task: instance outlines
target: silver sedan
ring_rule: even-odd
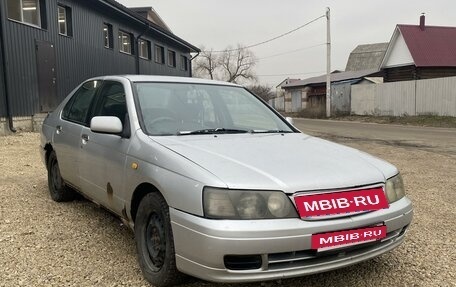
[[[411,222],[413,214],[411,202],[405,195],[402,179],[396,167],[382,160],[357,150],[303,134],[293,126],[292,119],[283,117],[243,87],[227,83],[186,78],[147,76],[107,76],[87,80],[74,90],[44,122],[41,140],[42,159],[47,167],[50,195],[57,202],[72,200],[77,192],[114,213],[134,230],[139,263],[146,279],[158,286],[174,285],[185,279],[185,274],[216,282],[247,282],[287,278],[332,270],[375,257],[400,245]]]

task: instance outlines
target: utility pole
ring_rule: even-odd
[[[326,10],[327,26],[327,68],[326,89],[326,117],[330,118],[331,114],[331,77],[330,79],[331,73],[331,45],[330,24],[330,9],[328,6]]]

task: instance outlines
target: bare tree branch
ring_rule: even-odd
[[[212,50],[206,51],[205,51],[204,47],[201,47],[202,52],[196,59],[194,66],[194,73],[196,77],[215,79],[215,74],[216,70],[218,67],[218,56],[213,53]]]
[[[194,67],[194,72],[195,76],[237,83],[241,82],[245,83],[250,81],[255,82],[256,78],[254,70],[257,60],[254,54],[249,50],[244,48],[239,44],[236,49],[232,49],[232,47],[228,47],[223,53],[219,54],[213,53],[213,50],[206,51],[203,46],[201,49],[203,51],[196,60]]]
[[[267,102],[269,99],[273,98],[275,94],[274,93],[273,88],[265,85],[253,85],[248,87],[249,90]]]

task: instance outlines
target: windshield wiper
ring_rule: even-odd
[[[293,133],[293,131],[285,130],[252,130],[249,132],[254,133]]]
[[[229,134],[242,133],[246,133],[250,132],[248,130],[236,129],[218,128],[214,128],[216,129],[205,129],[190,131],[180,131],[176,134],[179,135],[187,135],[206,134]]]

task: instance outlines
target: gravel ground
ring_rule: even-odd
[[[51,201],[47,188],[46,172],[38,153],[39,134],[23,133],[14,136],[0,137],[0,235],[0,286],[149,286],[142,276],[136,260],[133,233],[107,212],[84,200],[61,204]],[[369,261],[339,270],[300,278],[265,283],[266,286],[422,286],[456,286],[456,241],[453,237],[456,233],[456,156],[442,154],[410,148],[394,146],[373,142],[334,138],[335,140],[386,159],[399,167],[402,172],[409,197],[413,200],[415,209],[414,221],[403,245],[391,252]],[[194,279],[184,286],[240,286],[208,283]],[[260,286],[257,283],[242,286]]]

